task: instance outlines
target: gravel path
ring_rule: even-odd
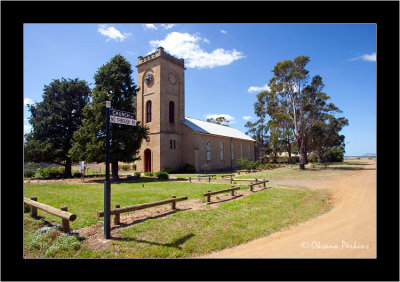
[[[307,187],[313,189],[329,189],[332,195],[334,208],[326,214],[284,231],[275,233],[270,236],[254,240],[250,242],[233,248],[202,256],[204,258],[376,258],[376,161],[368,160],[369,166],[364,166],[365,170],[349,171],[342,176],[324,180],[310,182]]]

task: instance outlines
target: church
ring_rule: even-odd
[[[188,117],[185,117],[185,73],[184,60],[176,58],[165,52],[160,46],[157,51],[144,57],[138,56],[137,75],[137,82],[139,89],[137,93],[137,120],[149,128],[149,138],[143,141],[138,155],[140,159],[135,162],[137,171],[149,171],[156,172],[164,168],[171,168],[175,170],[187,164],[195,167],[196,171],[200,172],[205,165],[212,171],[239,168],[237,161],[240,158],[246,158],[250,160],[255,160],[256,156],[255,140],[236,129]]]

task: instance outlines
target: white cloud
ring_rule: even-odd
[[[25,105],[29,104],[30,105],[34,104],[33,100],[32,100],[29,98],[24,98],[24,105]]]
[[[221,33],[226,34],[227,32],[228,31],[222,30],[220,30]]]
[[[142,25],[146,28],[144,29],[148,29],[157,30],[158,29],[155,24],[144,24]]]
[[[149,42],[154,51],[157,47],[161,46],[172,55],[181,58],[185,59],[185,66],[189,68],[212,68],[214,67],[228,65],[235,61],[244,57],[243,53],[234,49],[232,50],[225,50],[222,48],[218,48],[212,51],[211,53],[206,51],[200,47],[199,43],[209,41],[205,38],[202,38],[198,35],[192,35],[187,33],[171,32],[166,36],[164,40],[154,40]]]
[[[209,114],[204,117],[207,119],[211,118],[215,119],[219,117],[223,117],[227,120],[232,124],[233,123],[235,123],[235,118],[231,116],[228,114]]]
[[[348,61],[353,61],[361,59],[361,60],[369,62],[376,62],[376,52],[375,52],[371,54],[365,54],[351,59]]]
[[[169,29],[175,26],[175,24],[161,24],[161,26],[165,29]]]
[[[174,24],[158,24],[160,25],[152,24],[144,24],[142,25],[146,28],[144,29],[158,30],[158,26],[160,26],[164,29],[166,29],[164,30],[170,29],[176,25]]]
[[[253,117],[251,116],[243,116],[243,119],[247,121],[248,121]]]
[[[248,91],[249,93],[254,92],[269,91],[270,91],[270,87],[269,89],[268,84],[266,84],[262,87],[258,87],[254,86],[249,87]]]
[[[106,41],[111,41],[109,40],[113,39],[117,41],[119,40],[121,42],[131,35],[130,33],[122,33],[114,27],[107,27],[107,25],[105,24],[100,24],[97,31],[104,36],[108,37]]]

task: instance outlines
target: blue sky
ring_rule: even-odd
[[[205,120],[207,116],[224,115],[231,120],[231,126],[245,132],[244,124],[247,120],[256,121],[253,107],[257,93],[264,88],[272,76],[272,69],[277,62],[303,55],[310,56],[310,62],[307,66],[311,76],[318,74],[322,76],[325,86],[324,91],[331,97],[331,101],[343,111],[343,115],[349,120],[349,125],[340,132],[346,136],[346,155],[359,155],[376,152],[376,24],[174,24],[153,24],[24,24],[24,103],[42,102],[43,87],[54,79],[67,78],[78,78],[86,81],[94,87],[93,76],[99,68],[117,54],[121,54],[133,65],[133,81],[137,82],[136,64],[138,56],[144,56],[161,46],[170,54],[185,59],[185,116]],[[24,132],[30,131],[29,112],[24,105]]]

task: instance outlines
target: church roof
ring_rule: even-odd
[[[213,123],[187,117],[186,116],[183,122],[183,123],[196,132],[208,134],[216,135],[241,139],[252,141],[256,141],[242,132],[234,128],[220,125]]]

